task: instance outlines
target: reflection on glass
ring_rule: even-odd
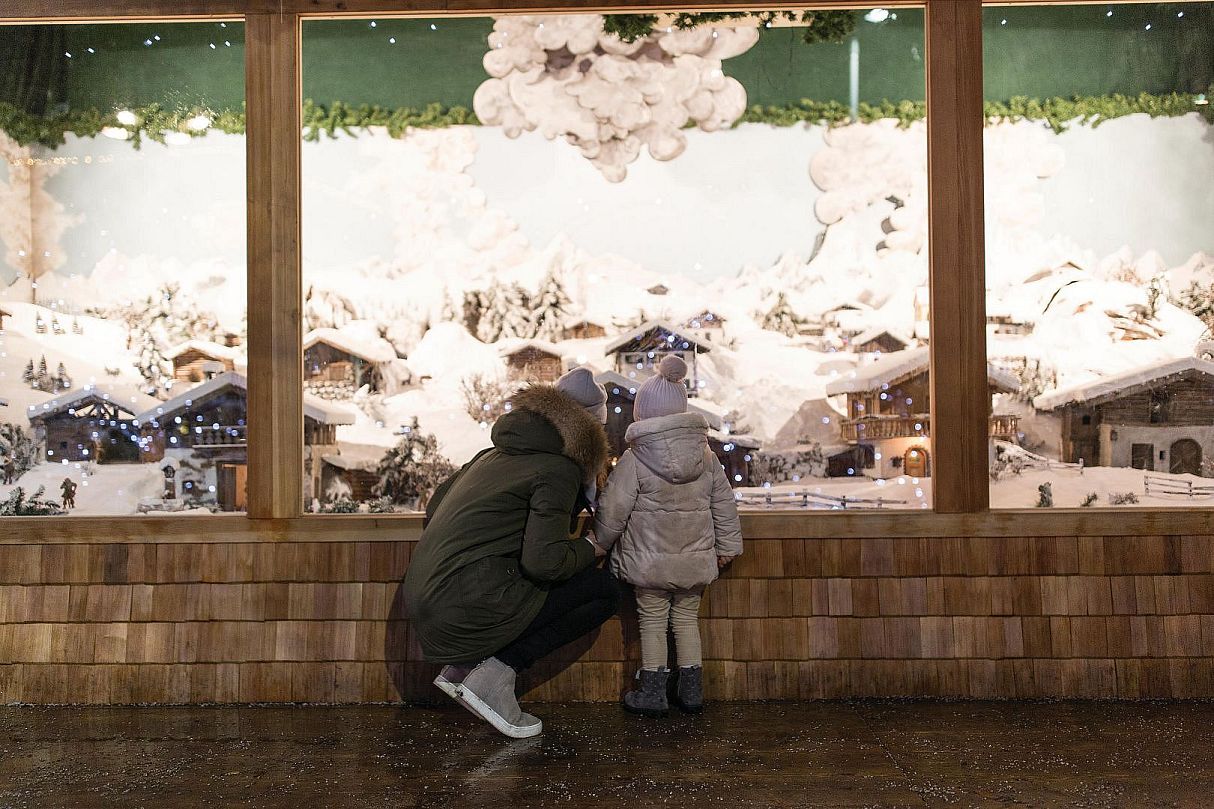
[[[0,429],[0,515],[196,513],[245,510],[246,421],[244,177],[242,25],[232,23],[6,27],[0,34],[0,62],[11,66],[0,100]]]
[[[998,394],[994,413],[1019,418],[995,443],[991,455],[991,500],[995,507],[1209,506],[1214,499],[1214,354],[1210,328],[1214,323],[1214,120],[1208,100],[1214,76],[1214,3],[1162,3],[991,8],[985,11],[985,80],[989,121],[985,141],[988,350],[991,364],[1018,381],[1018,389]]]
[[[490,428],[518,385],[552,381],[574,366],[589,366],[608,395],[608,434],[614,453],[622,453],[637,388],[667,353],[687,360],[690,407],[708,420],[712,446],[745,506],[852,509],[928,507],[932,469],[927,373],[926,156],[921,11],[873,9],[782,14],[684,15],[532,15],[492,19],[316,21],[304,25],[304,374],[307,394],[348,409],[353,423],[336,425],[336,445],[308,449],[305,503],[320,512],[420,509],[438,481],[489,443]]]

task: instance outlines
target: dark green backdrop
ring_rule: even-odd
[[[1214,79],[1214,3],[987,9],[985,16],[987,99],[1003,100],[1016,95],[1039,97],[1175,91],[1203,92]],[[243,29],[239,24],[200,23],[188,24],[66,25],[63,37],[42,37],[38,42],[63,42],[64,54],[42,53],[34,60],[29,37],[0,36],[0,64],[7,71],[0,86],[4,99],[29,104],[30,82],[21,82],[22,67],[37,63],[42,83],[64,66],[61,87],[35,90],[74,108],[109,108],[158,102],[171,106],[202,104],[216,109],[238,107],[243,99]],[[478,19],[307,22],[304,29],[304,95],[323,105],[335,100],[391,106],[421,106],[434,100],[448,106],[470,106],[474,90],[485,77],[481,64],[491,20]],[[726,62],[725,70],[745,84],[752,104],[781,105],[804,99],[847,101],[849,45],[803,45],[794,29],[771,29],[750,52]],[[923,12],[903,9],[885,23],[859,22],[856,34],[861,47],[860,94],[863,101],[923,99]]]

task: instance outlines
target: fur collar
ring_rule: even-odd
[[[538,414],[551,423],[561,437],[563,445],[563,454],[579,465],[587,481],[595,480],[599,473],[605,469],[610,452],[604,427],[585,409],[570,397],[549,385],[531,385],[513,396],[511,400],[516,409],[529,411]]]

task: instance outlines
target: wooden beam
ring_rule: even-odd
[[[303,448],[300,251],[300,151],[301,142],[300,21],[293,15],[253,14],[246,17],[246,136],[248,191],[248,313],[249,355],[248,410],[249,439],[248,512],[254,518],[290,518],[302,512]]]
[[[1205,536],[1214,534],[1214,522],[1208,508],[1177,508],[1157,509],[1135,508],[1097,509],[1086,508],[1001,510],[967,514],[945,514],[914,510],[888,510],[879,512],[801,511],[768,512],[742,511],[742,528],[746,539],[830,539],[876,537],[895,539],[946,537]],[[135,543],[225,543],[267,541],[321,542],[417,540],[422,532],[422,515],[367,515],[311,515],[289,519],[259,519],[238,515],[174,517],[160,516],[78,517],[6,517],[0,520],[0,546],[40,544],[104,545]]]
[[[779,0],[770,4],[750,0],[717,0],[711,3],[694,0],[624,0],[618,2],[595,2],[591,0],[282,0],[284,11],[311,16],[329,17],[377,15],[381,16],[473,16],[494,14],[545,13],[659,13],[668,11],[727,10],[744,10],[803,9],[810,5],[814,9],[871,9],[874,0],[821,0],[809,4]],[[913,7],[922,5],[921,0],[894,0],[881,5],[888,7]]]
[[[72,22],[103,22],[110,21],[133,22],[149,20],[238,20],[247,13],[269,13],[278,11],[279,0],[0,0],[0,21],[7,23]]]
[[[929,0],[926,11],[929,208],[931,399],[933,445],[932,476],[935,511],[946,513],[979,512],[989,506],[988,447],[989,398],[986,370],[983,187],[982,6],[974,0]]]

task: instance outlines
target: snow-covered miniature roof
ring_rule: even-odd
[[[710,310],[701,310],[699,313],[687,319],[686,327],[692,329],[701,329],[721,326],[726,319],[714,311]]]
[[[497,343],[499,355],[505,357],[512,356],[526,349],[531,348],[556,357],[562,357],[562,352],[559,346],[550,342],[538,339],[508,338]]]
[[[340,469],[362,471],[375,471],[388,448],[362,444],[343,444],[340,453],[326,454],[322,456],[323,462]]]
[[[29,406],[27,415],[31,421],[42,419],[62,413],[78,407],[82,407],[93,401],[101,401],[112,403],[119,411],[132,416],[158,402],[155,398],[135,389],[123,386],[88,385],[81,388],[70,390],[39,404]]]
[[[828,384],[825,389],[826,394],[831,396],[849,393],[858,393],[878,390],[883,385],[891,385],[928,370],[930,363],[929,348],[925,346],[885,354],[873,362],[860,365],[856,370]],[[1019,389],[1019,380],[1012,374],[989,363],[987,367],[988,383],[1001,390],[1012,393]]]
[[[681,338],[681,342],[685,342],[698,353],[706,353],[710,351],[709,347],[681,333],[688,330],[663,320],[653,320],[645,323],[613,340],[604,347],[604,353],[612,354],[640,340],[648,334],[660,330]]]
[[[1187,357],[1138,367],[1119,374],[1103,377],[1087,383],[1069,386],[1037,396],[1034,400],[1034,406],[1040,410],[1053,410],[1068,404],[1097,404],[1181,375],[1195,373],[1214,378],[1214,362],[1192,357]]]
[[[189,340],[175,346],[166,353],[166,358],[172,360],[191,350],[197,351],[215,359],[226,359],[235,362],[244,360],[244,354],[237,348],[227,346],[210,341],[196,340]]]
[[[725,433],[715,429],[709,429],[708,438],[721,442],[725,446],[733,445],[740,449],[749,450],[756,450],[760,448],[762,444],[758,439],[751,435],[741,434]]]
[[[905,346],[911,346],[914,342],[912,338],[901,332],[895,329],[884,327],[873,327],[853,337],[850,342],[855,345],[861,345],[876,339],[884,334],[889,336],[900,342]]]
[[[391,361],[397,357],[396,351],[388,341],[380,337],[357,333],[347,329],[319,328],[311,331],[304,337],[303,350],[307,350],[318,343],[324,343],[344,352],[373,363],[383,363]]]
[[[613,387],[617,387],[633,396],[644,380],[630,379],[613,371],[602,371],[594,375],[595,382],[603,386],[610,394]],[[701,406],[699,402],[689,399],[688,410],[702,415],[709,424],[710,429],[719,431],[722,427],[723,421],[720,414]]]
[[[227,388],[232,387],[247,392],[247,378],[242,374],[233,371],[222,373],[199,385],[192,387],[170,400],[150,406],[137,416],[137,420],[141,423],[152,421],[174,413],[217,394]],[[341,404],[324,400],[306,392],[303,394],[304,416],[325,425],[348,425],[355,423],[355,414],[350,408]]]

